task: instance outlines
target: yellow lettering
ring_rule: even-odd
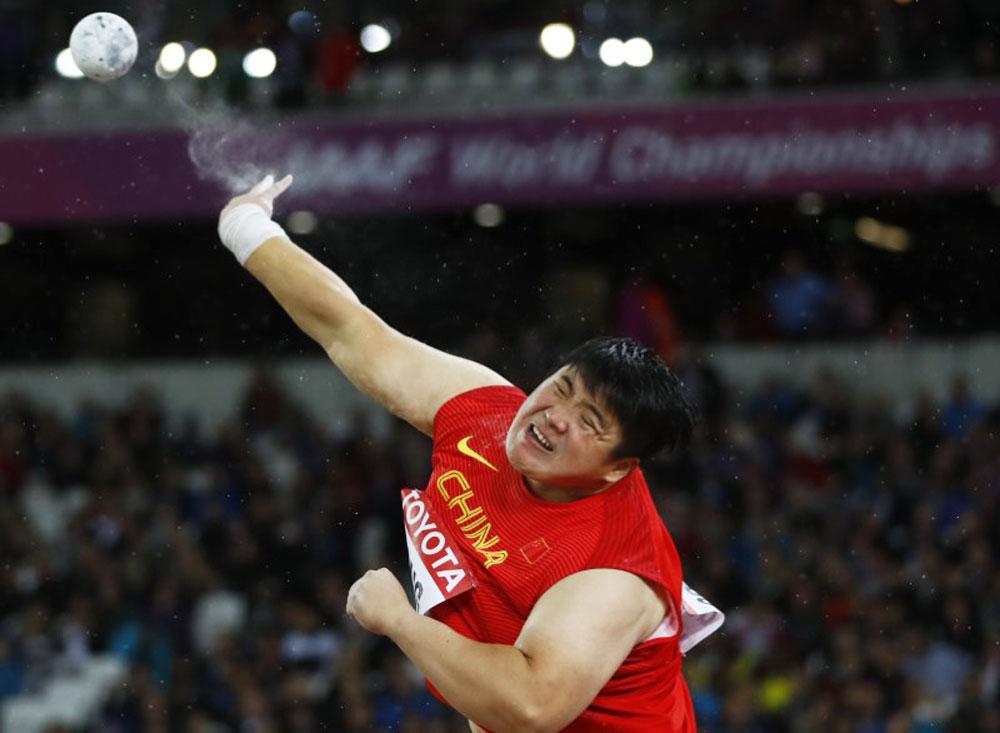
[[[465,518],[471,520],[462,522],[462,518],[456,522],[464,533],[470,532],[488,522],[487,516],[484,513]]]
[[[450,499],[448,491],[446,487],[447,482],[453,480],[457,481],[463,490],[467,490],[471,487],[463,473],[457,470],[451,470],[439,476],[436,485],[442,497],[446,500]]]
[[[493,526],[488,522],[476,531],[468,531],[463,529],[463,533],[468,539],[473,541],[473,547],[481,553],[499,542],[499,537],[495,535],[491,538],[487,538]]]
[[[449,470],[441,475],[436,482],[437,489],[455,516],[455,521],[462,534],[472,542],[474,549],[484,557],[486,569],[504,562],[509,554],[504,550],[489,550],[501,541],[498,535],[490,536],[492,525],[481,506],[475,506],[471,504],[475,497],[468,480],[462,472],[457,470]],[[448,482],[457,482],[459,491],[453,497],[449,491]]]
[[[483,513],[482,507],[470,507],[467,502],[474,496],[473,492],[470,490],[456,496],[451,499],[448,503],[449,509],[454,509],[457,505],[461,507],[461,514],[455,521],[461,525],[470,519]]]
[[[488,569],[494,565],[502,563],[507,559],[508,555],[507,551],[503,550],[498,551],[488,551],[483,553],[485,560],[484,566]]]

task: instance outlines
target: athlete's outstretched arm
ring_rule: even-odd
[[[418,667],[455,709],[480,725],[497,733],[537,733],[561,730],[583,712],[636,645],[649,636],[662,620],[666,609],[656,593],[638,576],[615,569],[589,570],[566,577],[550,588],[538,601],[513,646],[477,642],[459,634],[438,621],[418,614],[410,607],[404,591],[389,570],[368,571],[350,590],[347,611],[368,630],[389,636]]]
[[[274,199],[291,185],[290,175],[276,184],[270,176],[247,193],[233,198],[220,215],[219,234],[223,242],[267,289],[301,329],[319,344],[354,385],[426,434],[432,434],[434,416],[441,405],[456,394],[481,386],[509,383],[487,367],[432,348],[394,330],[362,303],[341,278],[291,241],[279,226],[270,220]]]

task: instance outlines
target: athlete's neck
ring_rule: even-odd
[[[613,483],[606,483],[595,488],[581,487],[568,487],[544,484],[527,477],[522,477],[526,486],[530,492],[540,499],[554,503],[568,503],[600,493],[611,487]]]

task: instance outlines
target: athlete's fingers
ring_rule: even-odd
[[[254,186],[248,193],[252,195],[261,194],[273,185],[274,179],[273,175],[269,174]]]
[[[293,181],[293,176],[289,174],[283,178],[272,186],[270,188],[267,193],[268,197],[273,200],[275,198],[280,195],[290,187]]]

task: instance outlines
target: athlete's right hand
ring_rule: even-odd
[[[254,204],[260,207],[269,218],[273,215],[273,201],[291,186],[293,178],[290,174],[276,182],[273,175],[269,174],[248,191],[231,199],[220,214],[220,222],[232,209],[241,204],[247,203]]]
[[[284,230],[269,218],[273,215],[274,200],[290,187],[293,178],[289,174],[276,183],[272,175],[268,175],[250,190],[231,199],[221,212],[218,223],[218,233],[221,241],[236,256],[242,265],[256,249],[267,240],[276,237],[286,236]]]
[[[346,610],[348,614],[357,620],[360,625],[370,632],[382,635],[390,635],[398,626],[406,614],[416,613],[411,606],[405,591],[393,573],[384,567],[378,570],[370,570],[353,584],[348,595]]]

